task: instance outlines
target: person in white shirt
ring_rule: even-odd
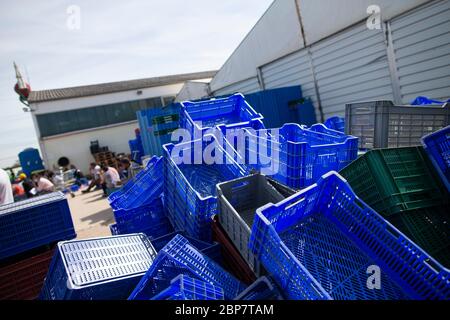
[[[6,171],[0,168],[0,205],[6,204],[15,202],[14,201],[14,199],[12,187],[11,183],[10,178]]]
[[[114,188],[120,184],[120,176],[118,172],[115,168],[106,166],[107,165],[102,165],[101,168],[103,172],[103,182],[102,187],[104,192],[103,196],[107,196],[107,189],[112,189]]]
[[[35,174],[33,176],[33,180],[37,186],[36,189],[37,192],[42,194],[43,193],[48,193],[53,192],[55,191],[55,187],[53,183],[49,180],[41,175]]]
[[[92,177],[92,178],[91,182],[87,189],[83,190],[82,189],[82,193],[86,193],[90,192],[93,187],[96,186],[100,186],[101,184],[101,167],[97,164],[93,162],[93,163],[90,164],[90,173]]]

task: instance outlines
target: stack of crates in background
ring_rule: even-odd
[[[329,172],[311,186],[280,202],[267,205],[257,210],[250,238],[249,247],[272,276],[288,299],[370,299],[381,299],[385,300],[398,299],[441,299],[446,300],[450,299],[449,271],[396,229],[366,204],[358,198],[344,179],[335,172]],[[368,272],[372,273],[380,269],[380,285],[375,291],[368,283]]]
[[[211,241],[211,218],[217,211],[216,183],[231,180],[246,174],[245,170],[235,162],[234,157],[227,153],[221,146],[221,142],[213,135],[204,135],[209,137],[210,142],[201,139],[177,144],[164,144],[164,200],[168,216],[175,228],[186,232],[190,236],[202,240]],[[203,154],[206,149],[215,150],[215,159],[220,163],[204,164]]]
[[[56,192],[40,196],[19,202],[0,206],[0,299],[35,299],[43,282],[56,241],[72,239],[76,236],[67,200],[62,192]]]
[[[248,138],[245,144],[245,153],[239,156],[254,169],[271,176],[280,182],[292,188],[299,189],[314,183],[320,176],[332,170],[338,170],[344,167],[357,157],[358,147],[358,139],[352,136],[348,136],[341,132],[326,128],[323,124],[315,124],[309,128],[296,124],[287,124],[277,129],[265,129],[254,131],[244,129],[243,135]]]
[[[347,104],[345,110],[345,132],[350,135],[359,137],[359,148],[363,149],[384,148],[412,146],[416,146],[420,145],[422,137],[446,126],[450,125],[450,102],[443,105],[427,105],[421,106],[395,105],[390,101],[372,101],[368,102],[363,102]]]
[[[114,215],[116,223],[110,227],[113,235],[143,232],[152,239],[174,231],[164,212],[163,199],[163,158],[154,156],[147,164],[145,169],[140,172],[133,180],[128,182],[123,188],[110,195],[109,199]]]
[[[187,239],[180,235],[177,235],[162,249],[158,253],[153,263],[130,296],[129,300],[149,300],[156,296],[171,285],[171,281],[180,275],[182,275],[201,280],[212,285],[217,289],[222,288],[224,299],[232,299],[245,289],[246,286],[220,267],[219,265],[204,255],[190,243]]]
[[[179,127],[179,120],[180,104],[172,104],[161,108],[154,108],[141,110],[137,112],[137,116],[140,129],[144,154],[154,156],[152,155],[161,156],[162,154],[162,145],[171,142],[171,133]]]
[[[449,227],[450,219],[449,203],[450,199],[448,191],[444,186],[423,148],[424,147],[408,147],[371,150],[350,164],[339,173],[347,180],[356,194],[374,209],[434,258],[445,266],[450,268],[450,231]]]
[[[81,240],[66,241],[58,243],[56,253],[53,258],[40,295],[40,300],[105,300],[126,299],[151,265],[156,255],[155,251],[148,238],[143,234],[132,234],[128,235]]]

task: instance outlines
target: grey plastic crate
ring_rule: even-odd
[[[279,192],[264,175],[257,174],[252,175],[217,184],[218,206],[218,210],[219,222],[250,267],[258,277],[262,272],[260,263],[248,248],[248,243],[256,209],[270,202],[277,203],[286,197]]]
[[[359,137],[359,149],[365,149],[416,146],[421,145],[421,137],[438,130],[446,126],[450,123],[450,104],[447,103],[441,106],[437,105],[412,106],[406,105],[400,106],[394,105],[392,101],[371,101],[346,104],[345,115],[345,133],[351,135]]]

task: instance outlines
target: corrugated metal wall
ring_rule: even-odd
[[[389,70],[386,47],[382,30],[369,30],[364,23],[352,28],[311,46],[312,59],[322,108],[325,119],[334,115],[344,116],[345,104],[351,102],[378,99],[393,99],[392,86]]]
[[[417,95],[425,95],[440,100],[447,99],[450,95],[450,0],[434,2],[390,21],[395,60],[402,103],[410,103]]]
[[[433,1],[414,10],[405,13],[387,22],[387,28],[371,30],[367,28],[365,21],[300,50],[271,62],[260,67],[262,80],[266,89],[297,85],[301,85],[303,96],[311,98],[314,104],[317,120],[321,119],[320,107],[325,119],[334,115],[344,116],[345,103],[368,100],[391,100],[405,104],[410,103],[417,95],[424,95],[434,99],[447,99],[450,95],[450,0],[445,1]],[[238,91],[245,93],[259,91],[257,77],[217,90],[215,94],[226,94]]]
[[[214,92],[214,96],[219,96],[239,92],[245,94],[252,93],[261,90],[257,77],[255,77],[240,82],[234,83],[235,84],[220,89]]]
[[[284,57],[269,64],[261,68],[265,89],[270,89],[286,87],[297,85],[301,85],[303,97],[309,97],[315,106],[316,119],[320,119],[320,112],[318,108],[318,102],[315,90],[315,86],[312,71],[311,64],[307,49],[304,49]]]

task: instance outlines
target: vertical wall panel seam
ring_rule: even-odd
[[[391,22],[387,21],[384,25],[385,29],[384,28],[386,40],[385,42],[387,53],[388,62],[390,74],[392,89],[393,90],[394,102],[397,104],[401,104],[402,100],[400,82],[396,60],[391,27]]]

